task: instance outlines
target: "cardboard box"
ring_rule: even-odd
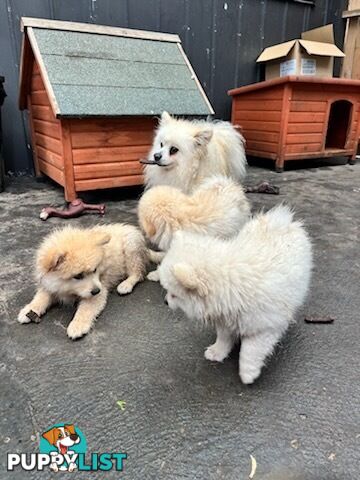
[[[297,39],[269,47],[264,49],[260,56],[258,57],[257,62],[266,62],[265,74],[266,80],[291,75],[299,75],[321,77],[333,77],[333,69],[334,57],[344,57],[345,55],[335,44],[333,29],[333,25],[330,24],[325,26],[301,33],[301,39]]]

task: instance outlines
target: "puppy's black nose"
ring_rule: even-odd
[[[155,152],[154,157],[155,162],[159,162],[161,160],[162,156],[162,154],[160,153],[156,153]]]
[[[91,290],[91,294],[94,296],[98,294],[99,292],[100,294],[100,289],[97,287]]]
[[[168,302],[166,298],[164,298],[164,301],[165,305],[168,305]]]
[[[76,434],[72,434],[71,433],[70,438],[72,441],[76,441],[78,439],[78,435]]]

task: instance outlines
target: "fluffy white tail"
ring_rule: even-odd
[[[242,180],[246,174],[246,166],[247,164],[245,152],[245,139],[231,123],[220,121],[218,122],[214,122],[213,126],[215,134],[218,134],[222,139],[228,151],[228,159],[232,177],[237,180]]]
[[[279,204],[281,205],[276,206],[266,213],[267,222],[270,227],[275,229],[288,227],[293,221],[294,214],[289,206],[283,204]]]

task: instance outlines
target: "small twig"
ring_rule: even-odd
[[[138,161],[142,164],[157,165],[157,162],[150,160],[145,159],[141,159]]]
[[[307,316],[309,317],[305,317],[304,320],[307,323],[312,323],[325,324],[329,324],[333,323],[335,319],[334,318],[329,316],[327,317],[315,317]]]

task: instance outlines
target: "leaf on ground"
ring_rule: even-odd
[[[120,409],[120,410],[124,411],[125,409],[126,401],[120,400],[119,399],[116,403]]]

